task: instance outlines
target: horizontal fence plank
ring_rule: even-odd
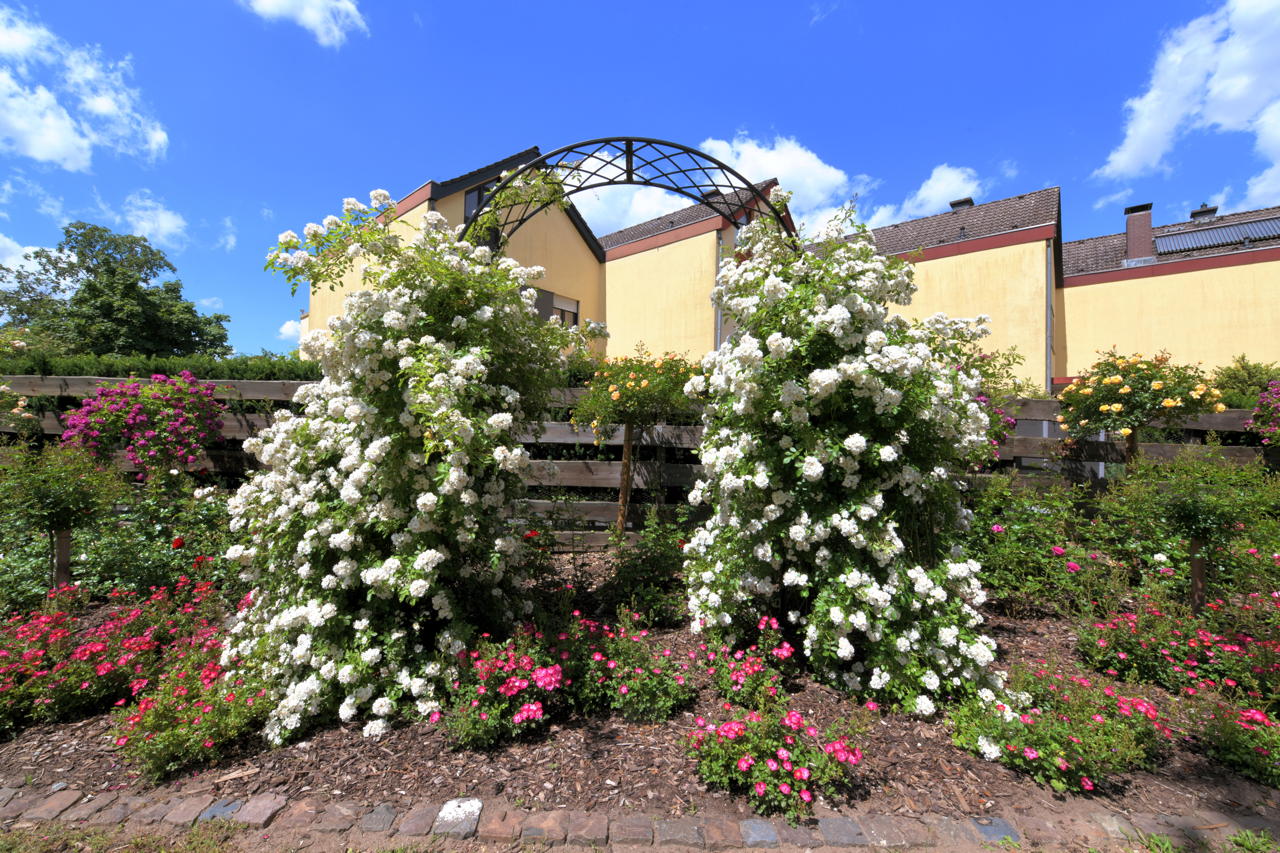
[[[585,460],[564,460],[555,462],[557,474],[545,478],[533,471],[524,477],[526,483],[534,485],[577,487],[618,488],[620,482],[622,463]],[[701,475],[702,466],[678,463],[634,462],[632,483],[635,488],[688,487]]]
[[[100,384],[115,384],[132,381],[139,381],[150,385],[149,377],[40,376],[36,375],[6,375],[1,381],[16,393],[32,396],[66,396],[83,398],[91,396]],[[311,382],[288,380],[225,380],[201,380],[217,383],[214,395],[218,399],[290,401],[298,388]]]
[[[1125,448],[1123,443],[1106,441],[1079,441],[1069,452],[1060,439],[1014,436],[1006,440],[1000,447],[1002,458],[1052,458],[1068,452],[1071,458],[1083,461],[1125,463]],[[1228,461],[1243,463],[1274,455],[1259,447],[1224,446],[1174,443],[1138,443],[1139,454],[1152,460],[1169,461],[1184,453],[1207,456],[1217,455]]]
[[[689,449],[697,448],[701,440],[703,427],[690,425],[685,426],[659,425],[637,431],[634,437],[634,444],[640,446],[659,446]],[[563,422],[545,422],[542,434],[536,437],[530,433],[519,436],[522,442],[545,444],[590,444],[595,442],[595,435],[589,427]],[[602,441],[605,446],[621,446],[623,442],[623,430],[620,426]]]

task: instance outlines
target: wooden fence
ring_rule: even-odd
[[[1011,407],[1011,412],[1018,420],[1017,430],[1001,445],[1001,458],[1019,464],[1048,463],[1080,477],[1083,463],[1123,463],[1126,454],[1122,443],[1109,441],[1081,441],[1067,453],[1056,420],[1060,405],[1054,400],[1026,399]],[[688,489],[699,476],[700,465],[665,461],[669,451],[691,451],[699,445],[702,427],[661,425],[637,432],[636,443],[651,460],[634,462],[632,488],[653,490],[658,495],[668,489]],[[1248,410],[1231,410],[1190,418],[1178,425],[1184,432],[1184,443],[1143,443],[1138,446],[1147,459],[1171,459],[1182,452],[1216,452],[1229,461],[1242,463],[1261,458],[1274,467],[1280,467],[1280,448],[1236,446],[1207,447],[1203,442],[1206,432],[1240,433],[1249,414]],[[547,477],[532,473],[526,480],[531,485],[586,490],[618,489],[622,463],[614,461],[554,459],[555,474]],[[232,441],[232,448],[211,451],[195,465],[231,475],[246,475],[257,463],[240,450],[237,443],[257,433],[270,421],[270,414],[224,413],[224,437]],[[91,395],[99,384],[126,381],[113,377],[7,376],[2,379],[13,391],[30,396],[83,398]],[[582,491],[583,500],[531,502],[534,515],[560,514],[582,527],[605,527],[614,520],[617,505],[611,500],[592,500],[590,491]],[[304,381],[215,380],[218,386],[215,396],[228,401],[289,401]],[[554,449],[593,443],[592,431],[559,421],[545,423],[541,436],[526,435],[522,439],[534,445],[535,458],[563,455]],[[45,434],[60,434],[64,428],[62,415],[47,411],[40,421]],[[568,407],[581,395],[580,389],[564,389],[556,401]],[[638,525],[646,505],[633,505],[632,525]],[[620,429],[604,443],[611,448],[622,445]]]

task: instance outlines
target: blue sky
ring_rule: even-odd
[[[307,303],[261,265],[277,234],[337,211],[342,198],[382,187],[401,197],[428,179],[445,180],[535,144],[544,150],[602,135],[654,136],[704,148],[754,179],[780,177],[801,217],[814,224],[856,194],[862,219],[879,224],[936,213],[966,194],[982,202],[1060,184],[1066,240],[1121,231],[1124,205],[1153,201],[1156,224],[1180,220],[1202,201],[1240,210],[1280,204],[1280,0],[969,4],[769,1],[560,4],[415,0],[75,0],[19,5],[0,0],[0,263],[15,264],[27,248],[57,244],[62,224],[80,219],[147,236],[175,262],[189,298],[231,315],[231,342],[242,352],[291,349],[288,324]],[[667,198],[619,191],[577,201],[599,234],[664,211]]]

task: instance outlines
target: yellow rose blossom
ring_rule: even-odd
[[[1099,406],[1099,411],[1103,412],[1107,412],[1111,410],[1111,406],[1108,404],[1103,404]]]
[[[1128,437],[1132,433],[1132,429],[1127,427],[1119,429],[1119,434],[1124,437]]]
[[[1067,424],[1063,423],[1059,425],[1059,429],[1063,431],[1065,431],[1069,430],[1069,426]]]
[[[616,400],[620,399],[620,391],[614,391],[611,395],[611,399],[616,401]]]
[[[1065,420],[1065,416],[1060,414],[1056,416],[1055,420],[1060,423],[1064,422]]]
[[[1111,405],[1111,411],[1115,413],[1120,413],[1123,409],[1123,404],[1119,403],[1115,403]]]
[[[649,384],[649,379],[645,379],[641,381],[640,386],[642,388],[647,387]]]
[[[1080,421],[1079,422],[1079,426],[1085,426],[1089,423],[1089,419],[1084,419]]]
[[[1171,408],[1177,406],[1178,404],[1176,401],[1170,398],[1164,398],[1161,403],[1162,406],[1166,408]]]
[[[1220,402],[1214,405],[1214,411],[1220,413],[1226,410],[1226,405]]]
[[[1119,389],[1118,393],[1123,394],[1127,394],[1131,393],[1132,389],[1129,385],[1125,385]]]
[[[1159,380],[1151,382],[1151,390],[1161,390],[1164,386],[1164,382]]]
[[[1093,393],[1093,389],[1087,387],[1080,390],[1081,395],[1090,395]]]

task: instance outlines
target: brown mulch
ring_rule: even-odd
[[[684,749],[695,715],[722,720],[721,702],[705,687],[695,707],[662,724],[635,724],[616,718],[577,720],[551,727],[545,737],[481,753],[452,750],[438,727],[424,722],[398,728],[376,741],[361,736],[359,723],[323,729],[304,742],[274,750],[246,746],[242,757],[172,781],[169,791],[241,797],[264,791],[326,799],[407,806],[414,801],[447,799],[465,794],[505,800],[517,806],[745,817],[751,812],[745,799],[705,789]],[[954,747],[944,721],[925,721],[899,714],[870,714],[868,730],[859,741],[865,755],[856,789],[841,801],[821,803],[819,810],[885,814],[971,816],[980,814],[1125,812],[1183,814],[1196,807],[1231,812],[1265,803],[1280,809],[1280,795],[1206,760],[1185,743],[1173,743],[1165,760],[1153,771],[1128,774],[1095,796],[1060,795],[1026,777]],[[142,793],[151,788],[121,761],[109,736],[109,714],[73,723],[32,727],[0,746],[0,785],[28,784],[43,789],[58,781],[83,791],[120,790]],[[1017,662],[1076,660],[1071,623],[1058,619],[991,616],[987,628],[1000,645],[1002,667]],[[849,699],[829,688],[808,681],[794,686],[793,705],[822,728],[858,716]],[[578,558],[571,572],[566,558],[560,562],[577,587],[592,587],[609,574],[604,561]],[[655,638],[684,659],[700,640],[680,628],[653,632]]]

